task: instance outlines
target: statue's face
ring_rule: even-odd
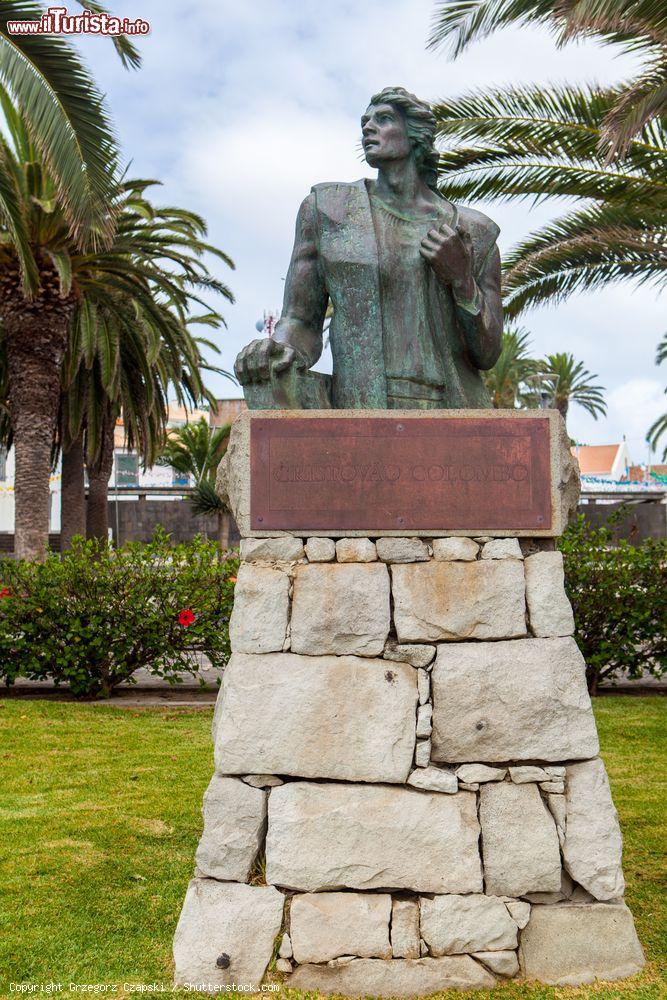
[[[392,105],[383,103],[369,106],[361,119],[362,135],[362,143],[366,160],[371,167],[378,167],[388,161],[405,159],[410,156],[411,146],[407,133],[406,121],[400,111]]]

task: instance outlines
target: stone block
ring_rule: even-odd
[[[519,971],[519,964],[516,951],[488,951],[482,952],[474,953],[473,957],[484,965],[491,972],[504,978],[511,978],[517,975]]]
[[[432,727],[432,704],[421,704],[418,709],[417,715],[416,734],[417,738],[426,738],[431,735]]]
[[[273,567],[250,563],[244,563],[239,567],[229,630],[232,652],[249,653],[264,653],[282,650],[285,644],[289,615],[289,600],[290,578],[285,572]]]
[[[243,992],[257,992],[273,953],[274,943],[282,923],[284,903],[284,896],[271,886],[254,886],[197,878],[190,881],[174,938],[175,986],[195,987],[202,992],[223,993],[227,986],[243,986]],[[229,955],[230,963],[227,969],[218,968],[216,961],[221,954]]]
[[[431,954],[436,957],[453,954],[513,949],[517,947],[517,925],[510,915],[505,904],[502,900],[489,895],[439,895],[432,898],[423,897],[420,901],[421,918],[420,923],[421,935],[428,945]]]
[[[392,565],[392,590],[394,602],[394,619],[399,643],[469,639],[500,639],[524,636],[526,632],[525,613],[525,588],[523,564],[516,560],[503,561],[449,562],[442,561]]]
[[[540,782],[539,786],[542,791],[548,793],[563,794],[565,790],[565,784],[563,780],[557,780],[553,779],[548,781]]]
[[[573,635],[575,626],[572,608],[564,587],[563,554],[559,551],[542,551],[527,557],[525,561],[526,587],[526,595],[531,633],[539,637],[568,636]]]
[[[478,843],[479,833],[475,797],[469,794],[445,795],[383,785],[290,782],[270,792],[269,817],[266,845],[266,878],[269,883],[301,891],[312,892],[343,888],[362,889],[407,889],[417,892],[482,892],[482,882]]]
[[[415,750],[415,766],[419,768],[424,768],[428,766],[430,761],[432,746],[431,739],[417,740]]]
[[[345,892],[327,892],[297,895],[292,898],[290,912],[290,933],[295,961],[300,964],[323,963],[341,956],[352,955],[365,958],[391,958],[392,952],[389,936],[389,928],[392,909],[392,900],[390,894]]]
[[[415,714],[417,699],[416,673],[409,665],[356,657],[310,657],[289,653],[260,656],[233,654],[223,674],[215,746],[216,770],[223,774],[265,773],[353,781],[405,782],[411,767],[415,743]]]
[[[242,779],[245,783],[255,788],[266,788],[278,786],[283,783],[282,779],[274,775],[266,774],[254,774],[252,775],[245,775]],[[214,733],[214,740],[215,738],[215,731]]]
[[[276,972],[286,974],[291,974],[293,970],[292,963],[288,959],[278,958],[275,966]]]
[[[428,672],[422,669],[417,670],[419,704],[424,705],[430,700],[430,680]]]
[[[429,557],[428,546],[422,539],[414,537],[396,538],[385,537],[378,539],[376,544],[378,559],[388,563],[406,563],[428,561]]]
[[[535,784],[516,785],[510,782],[484,784],[480,789],[480,815],[484,867],[485,891],[490,894],[517,897],[533,892],[555,892],[561,888],[561,864],[558,838],[554,821]]]
[[[434,539],[432,544],[434,560],[442,561],[476,561],[479,550],[479,546],[472,538],[452,536],[454,537],[440,538]]]
[[[514,559],[523,560],[523,555],[518,538],[496,538],[486,542],[483,546],[481,556],[482,559]]]
[[[506,899],[505,902],[508,910],[511,916],[516,922],[519,929],[523,929],[527,924],[530,917],[531,907],[530,903],[520,900],[510,900]]]
[[[494,767],[482,764],[471,764],[462,765],[456,769],[457,778],[461,781],[467,783],[473,783],[477,784],[492,781],[503,781],[507,773],[507,769]]]
[[[561,903],[547,906],[533,906],[530,921],[521,936],[519,955],[522,972],[525,978],[555,985],[574,986],[592,983],[596,980],[613,981],[626,978],[640,972],[644,965],[644,957],[635,929],[632,915],[624,903],[607,904],[603,903],[584,904]]]
[[[625,889],[622,867],[622,840],[617,813],[612,800],[609,784],[604,765],[600,758],[568,766],[567,771],[565,836],[563,846],[564,866],[574,880],[598,900],[608,900],[621,897]]]
[[[293,950],[290,937],[286,932],[282,936],[278,954],[280,958],[284,959],[293,958]]]
[[[546,801],[549,809],[555,821],[561,849],[563,845],[566,825],[566,817],[567,813],[566,806],[566,799],[564,794],[547,794]]]
[[[394,898],[392,904],[391,929],[391,937],[392,953],[394,958],[416,959],[420,958],[420,921],[419,904],[417,899]]]
[[[547,772],[545,768],[533,765],[521,765],[517,766],[509,766],[509,772],[511,781],[518,784],[526,783],[547,781],[551,779],[551,775]]]
[[[204,829],[196,854],[197,874],[225,881],[246,882],[261,845],[266,824],[267,804],[267,793],[246,784],[238,779],[214,775],[204,795],[203,809]]]
[[[395,640],[389,639],[386,645],[383,654],[384,658],[391,660],[410,663],[413,667],[427,669],[432,662],[436,654],[436,647],[432,645],[412,644],[400,645]]]
[[[298,966],[290,978],[290,988],[311,992],[316,991],[323,994],[338,994],[350,997],[421,997],[450,989],[465,990],[490,989],[496,984],[496,978],[481,965],[466,955],[439,958],[401,959],[390,961],[375,959],[358,959],[336,968],[317,965]]]
[[[527,892],[524,898],[532,904],[549,904],[561,902],[570,899],[573,893],[574,885],[569,875],[565,869],[561,869],[560,885],[557,891]],[[561,839],[559,837],[559,845]]]
[[[410,786],[423,790],[451,794],[458,792],[458,780],[455,774],[449,770],[432,766],[419,767],[411,773],[407,781]]]
[[[307,541],[305,547],[305,552],[306,556],[310,562],[329,562],[335,560],[336,556],[336,545],[334,540],[330,538],[315,536],[311,536]]]
[[[297,566],[294,585],[291,631],[291,647],[293,651],[309,655],[350,654],[365,656],[378,656],[383,652],[390,625],[390,591],[388,570],[384,564],[378,563],[368,565],[323,563]]]
[[[336,543],[336,553],[338,561],[342,563],[361,562],[373,562],[377,560],[377,552],[375,543],[368,538],[354,537],[349,538],[341,538]]]
[[[556,638],[449,645],[440,645],[432,672],[433,726],[433,759],[442,762],[486,762],[535,759],[549,761],[589,758],[597,754],[599,746],[595,724],[585,679],[585,663],[573,638]],[[506,567],[520,565],[509,561],[479,565]]]
[[[563,765],[545,765],[544,769],[551,779],[552,778],[565,779],[566,773],[566,767]]]
[[[240,541],[240,559],[245,562],[293,562],[304,558],[304,547],[301,539],[293,536],[284,535],[279,537],[269,538],[245,538]]]

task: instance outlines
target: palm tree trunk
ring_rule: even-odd
[[[72,537],[77,536],[86,536],[86,506],[84,476],[84,458],[83,431],[66,450],[63,450],[62,459],[61,527],[60,538],[60,552],[65,551],[71,547]]]
[[[109,406],[104,415],[100,451],[94,462],[88,463],[88,477],[89,483],[86,516],[86,536],[90,539],[95,538],[104,540],[108,538],[109,519],[108,514],[108,488],[113,466],[115,418]]]
[[[229,539],[230,535],[229,526],[229,520],[226,511],[220,511],[217,513],[218,543],[222,552],[226,551],[229,547]]]
[[[15,447],[15,527],[14,554],[18,559],[41,560],[45,558],[48,543],[51,460],[60,396],[60,373],[67,342],[69,323],[74,306],[74,297],[60,298],[58,278],[51,264],[39,259],[42,292],[30,301],[23,296],[17,271],[3,269],[0,284],[0,319],[3,325],[7,362],[10,413]]]

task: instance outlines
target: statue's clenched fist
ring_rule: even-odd
[[[420,253],[426,259],[441,282],[452,287],[456,296],[465,299],[472,298],[475,288],[473,277],[473,254],[470,234],[458,226],[454,229],[443,223],[440,227],[431,229],[421,242]]]
[[[241,385],[269,381],[273,375],[279,374],[295,364],[299,366],[307,367],[306,362],[293,347],[270,338],[255,339],[241,351],[236,360],[234,368],[236,376]]]

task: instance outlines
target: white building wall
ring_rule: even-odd
[[[0,532],[14,532],[15,505],[14,484],[15,470],[14,449],[10,449],[6,459],[5,479],[0,481]],[[52,475],[50,485],[50,520],[49,531],[54,532],[60,531],[61,489],[61,470],[60,463]],[[174,483],[173,471],[170,467],[156,466],[143,471],[139,463],[139,478],[138,485],[142,487],[161,486],[171,487]],[[110,490],[114,487],[116,480],[116,463],[114,455],[114,468],[110,481]]]

